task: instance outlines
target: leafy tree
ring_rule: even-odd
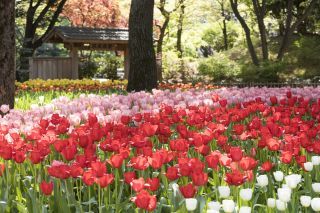
[[[157,87],[157,74],[156,67],[155,52],[153,46],[153,24],[154,4],[154,0],[132,0],[131,4],[129,20],[129,47],[130,67],[127,91],[135,91],[150,90]]]
[[[67,18],[70,22],[72,26],[89,27],[99,28],[112,27],[123,27],[127,26],[127,22],[125,18],[122,17],[120,12],[118,0],[68,0],[63,10],[62,15]]]
[[[14,106],[15,81],[15,1],[9,0],[1,0],[0,3],[0,106],[3,104],[8,104],[12,109]]]
[[[36,49],[42,45],[44,39],[47,35],[53,28],[58,20],[59,16],[60,15],[67,0],[30,0],[18,2],[18,11],[21,11],[17,14],[25,19],[25,27],[24,36],[22,47],[20,53],[20,65],[19,70],[17,73],[17,81],[24,81],[29,78],[28,74],[29,66],[29,57],[32,57]],[[19,6],[27,6],[27,8],[21,7],[19,9]],[[29,3],[26,5],[24,4]]]

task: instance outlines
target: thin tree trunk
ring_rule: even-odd
[[[15,1],[11,0],[1,0],[0,3],[0,106],[3,104],[8,104],[12,109],[14,106],[15,81]]]
[[[224,49],[227,50],[228,50],[228,39],[227,32],[226,19],[224,19],[223,22],[223,30],[224,44]]]
[[[230,3],[233,11],[235,15],[239,21],[242,27],[245,32],[246,39],[249,52],[253,63],[258,66],[259,65],[259,61],[255,50],[251,39],[251,32],[248,26],[243,18],[240,14],[238,10],[238,5],[237,0],[230,0]]]
[[[264,22],[266,2],[265,0],[262,0],[262,4],[260,7],[260,4],[258,0],[253,0],[253,4],[255,13],[257,18],[258,26],[260,35],[262,52],[263,58],[263,60],[268,60],[268,46],[267,39],[266,28]]]
[[[157,73],[156,66],[155,53],[153,45],[153,22],[154,0],[132,0],[131,4],[129,20],[129,46],[130,64],[129,79],[127,89],[129,91],[134,91],[151,90],[157,87]]]
[[[185,9],[184,0],[180,0],[180,8],[178,20],[177,41],[177,47],[179,62],[179,71],[181,74],[181,80],[184,82],[186,82],[186,75],[184,66],[183,55],[182,41],[183,27],[184,17],[185,13]]]

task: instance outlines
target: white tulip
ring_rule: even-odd
[[[312,156],[311,160],[314,166],[316,166],[320,164],[320,157],[318,156]]]
[[[267,201],[267,206],[270,208],[275,208],[276,204],[276,200],[273,198],[268,198]]]
[[[268,179],[267,175],[261,175],[257,177],[257,185],[259,185],[261,187],[267,186],[268,184]]]
[[[313,198],[311,201],[311,206],[314,211],[320,211],[320,198]]]
[[[281,201],[285,202],[289,202],[291,199],[291,189],[287,188],[278,188],[277,193],[278,193],[278,197]]]
[[[217,201],[212,201],[208,203],[208,209],[210,209],[214,210],[219,211],[221,207],[221,203]]]
[[[222,203],[222,207],[225,212],[229,213],[233,212],[235,208],[235,204],[233,200],[223,200]]]
[[[219,213],[219,211],[211,209],[209,209],[205,212],[208,213]]]
[[[292,175],[287,175],[285,178],[286,184],[292,189],[296,188],[297,186],[301,181],[301,175],[295,174],[290,174]]]
[[[312,183],[312,188],[314,192],[319,193],[320,193],[320,183]]]
[[[243,207],[240,207],[239,213],[251,213],[251,207],[245,206],[241,206]]]
[[[285,174],[281,171],[277,171],[273,173],[274,177],[277,182],[279,182],[283,181],[284,175]]]
[[[227,186],[219,186],[218,188],[219,194],[221,198],[228,198],[230,195],[230,188]]]
[[[284,211],[286,208],[287,204],[286,203],[282,201],[277,199],[276,202],[276,204],[277,210],[282,211]]]
[[[193,198],[188,198],[184,200],[186,201],[186,207],[188,211],[194,211],[197,207],[197,199]]]
[[[251,200],[252,198],[253,190],[250,188],[246,188],[248,189],[241,189],[240,192],[240,196],[242,200],[247,201]]]
[[[300,198],[300,202],[303,207],[309,207],[311,203],[311,197],[309,196],[301,196]]]
[[[304,169],[309,172],[313,170],[313,163],[311,162],[307,162],[305,163],[304,164]]]

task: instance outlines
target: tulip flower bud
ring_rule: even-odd
[[[206,213],[219,213],[219,211],[211,209],[208,209]]]
[[[292,189],[296,188],[297,186],[301,181],[301,175],[295,174],[290,174],[292,175],[287,175],[285,178],[286,184]]]
[[[287,205],[288,204],[284,202],[278,199],[277,201],[276,199],[276,206],[277,210],[282,211],[284,211],[286,209]]]
[[[303,207],[309,207],[311,203],[311,197],[309,196],[301,196],[300,198],[300,202]]]
[[[277,192],[278,194],[279,199],[284,202],[289,202],[291,199],[291,189],[287,188],[278,188]]]
[[[313,165],[316,166],[320,164],[320,157],[318,156],[312,156],[311,160]]]
[[[313,163],[311,162],[307,162],[305,163],[304,164],[304,169],[309,172],[313,170]]]
[[[230,188],[227,186],[219,186],[218,189],[220,197],[221,198],[228,198],[230,195]]]
[[[316,197],[318,198],[313,198],[311,201],[311,206],[313,210],[317,212],[318,211],[320,211],[320,198]]]
[[[274,177],[277,182],[279,182],[283,181],[284,175],[282,171],[277,171],[273,173]]]
[[[221,207],[221,203],[217,201],[212,201],[208,203],[208,209],[219,211]]]
[[[261,175],[257,177],[257,183],[260,187],[264,187],[268,185],[268,179],[267,175]]]
[[[187,198],[186,200],[185,198],[186,206],[187,210],[190,211],[194,211],[197,207],[197,199],[193,198]]]
[[[248,188],[246,189],[241,189],[240,192],[240,196],[242,200],[247,201],[251,200],[253,192],[252,189]]]
[[[267,206],[270,208],[275,208],[276,204],[276,200],[273,198],[268,198],[267,201]]]
[[[251,213],[251,207],[246,206],[242,206],[241,208],[240,206],[239,213]]]
[[[319,193],[320,193],[320,183],[312,183],[312,188],[314,192]]]
[[[233,212],[235,208],[235,204],[233,200],[223,200],[222,203],[222,207],[224,211],[224,212],[229,213]]]

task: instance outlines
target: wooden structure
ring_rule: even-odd
[[[124,62],[125,78],[128,78],[129,68],[130,63],[129,58],[128,48],[129,34],[128,29],[116,29],[112,28],[102,29],[91,28],[69,27],[55,27],[43,41],[47,43],[62,43],[66,49],[68,49],[70,53],[70,57],[60,58],[62,57],[35,57],[30,59],[30,79],[39,78],[45,79],[62,78],[78,79],[79,76],[78,71],[79,63],[78,50],[118,51],[122,51],[124,54]]]

